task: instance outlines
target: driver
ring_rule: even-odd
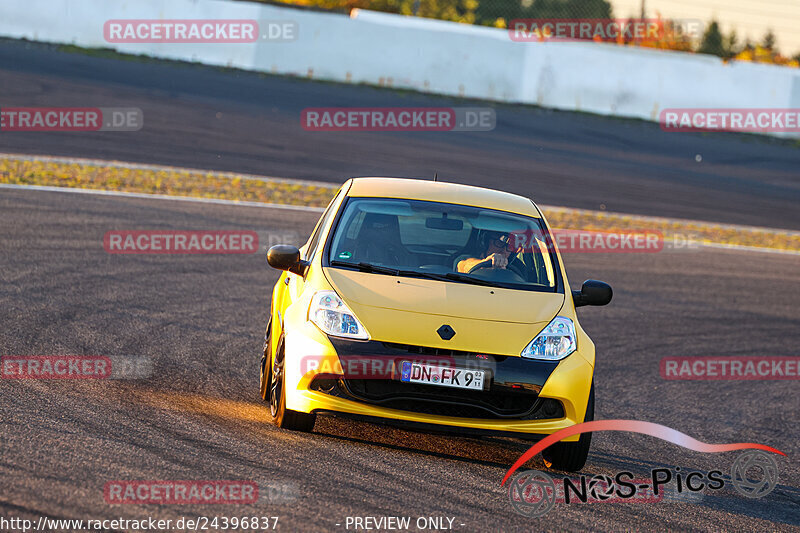
[[[486,263],[483,268],[505,269],[508,265],[510,252],[509,243],[509,233],[487,231],[482,235],[481,242],[485,243],[485,251],[483,257],[475,258],[467,258],[458,262],[457,267],[457,271],[461,273],[467,273],[476,266],[482,263]]]

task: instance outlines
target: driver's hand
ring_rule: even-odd
[[[486,258],[492,260],[492,268],[506,268],[508,261],[507,257],[503,254],[498,253],[494,253]]]

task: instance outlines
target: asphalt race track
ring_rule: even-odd
[[[406,107],[479,106],[485,104],[365,87],[321,83],[187,65],[175,65],[102,58],[55,51],[41,45],[2,41],[0,45],[0,107],[137,107],[143,110],[145,127],[137,132],[52,133],[0,132],[0,152],[98,158],[340,182],[351,176],[378,175],[432,177],[436,171],[441,179],[502,189],[532,197],[539,203],[658,216],[664,216],[800,230],[800,151],[796,144],[760,140],[755,136],[670,133],[651,123],[499,104],[494,132],[455,132],[351,133],[303,131],[300,124],[301,110],[310,107]]]
[[[278,273],[267,268],[262,255],[111,255],[103,250],[103,234],[112,229],[254,230],[265,245],[276,238],[304,241],[319,215],[302,211],[63,193],[0,189],[0,355],[83,354],[141,358],[153,365],[147,376],[126,380],[0,380],[0,516],[98,519],[278,516],[281,531],[345,531],[347,517],[384,516],[448,517],[456,531],[672,530],[797,531],[800,524],[800,465],[797,381],[665,381],[659,375],[659,361],[666,356],[798,356],[800,261],[796,255],[701,249],[650,254],[571,254],[564,256],[573,289],[588,277],[610,282],[616,293],[610,307],[580,309],[581,323],[597,344],[597,419],[635,419],[661,423],[708,443],[757,442],[780,448],[778,488],[761,500],[745,499],[730,487],[693,496],[674,494],[657,503],[560,504],[543,519],[528,519],[512,510],[500,479],[529,445],[509,439],[472,439],[419,433],[321,416],[312,435],[274,429],[259,395],[257,370],[270,293]],[[432,176],[521,193],[547,204],[800,230],[800,149],[794,144],[746,136],[667,133],[650,123],[498,104],[495,131],[466,133],[329,133],[303,131],[299,117],[304,107],[475,106],[486,104],[364,87],[329,84],[193,66],[99,58],[56,51],[46,46],[4,41],[0,43],[0,107],[140,107],[146,123],[141,132],[51,133],[0,132],[0,152],[98,158],[340,182],[352,175]],[[246,505],[108,505],[102,491],[109,480],[237,479],[283,488],[280,499]],[[654,468],[729,472],[737,453],[702,454],[650,437],[626,433],[596,433],[584,474],[612,474],[626,469],[643,478]],[[526,467],[545,470],[540,456]]]
[[[254,230],[262,236],[309,233],[318,215],[288,210],[50,192],[0,189],[0,353],[22,355],[80,354],[147,357],[154,364],[150,378],[133,380],[0,380],[0,512],[3,516],[67,518],[178,518],[182,516],[278,516],[281,531],[344,531],[347,516],[451,517],[456,531],[672,530],[796,531],[800,520],[800,427],[797,423],[797,381],[664,381],[659,374],[659,359],[678,355],[797,355],[800,272],[796,255],[708,250],[646,254],[574,254],[564,257],[573,288],[588,276],[610,282],[616,293],[609,307],[580,309],[581,322],[597,344],[597,418],[628,418],[662,423],[709,443],[756,442],[777,447],[789,456],[778,458],[779,486],[760,501],[741,497],[730,486],[690,499],[671,499],[655,503],[560,504],[543,519],[528,519],[512,511],[500,479],[528,445],[508,439],[472,439],[422,434],[321,416],[312,435],[281,431],[268,424],[267,409],[258,396],[257,365],[271,288],[278,275],[267,268],[262,255],[112,255],[103,251],[103,235],[111,229]],[[102,496],[105,482],[122,479],[241,479],[286,486],[284,501],[247,505],[108,505]],[[655,467],[728,471],[737,453],[699,454],[649,436],[612,432],[595,434],[585,474],[613,474],[624,469],[645,477]],[[527,466],[545,469],[539,457]]]

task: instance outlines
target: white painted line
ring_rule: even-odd
[[[87,194],[133,198],[184,201],[199,203],[206,203],[237,206],[242,206],[275,209],[282,209],[320,213],[324,212],[324,208],[316,207],[243,201],[239,201],[153,194],[112,191],[76,188],[44,186],[5,184],[0,184],[0,188],[11,189]],[[702,247],[728,249],[734,251],[775,253],[781,254],[800,255],[798,251],[776,249],[738,245],[734,245],[714,243],[696,243]]]
[[[540,209],[547,215],[546,211],[587,215],[599,218],[619,218],[624,217],[631,220],[664,224],[672,224],[677,223],[687,225],[695,225],[705,229],[711,229],[715,228],[739,231],[756,232],[793,236],[800,236],[800,231],[776,228],[763,227],[722,223],[698,220],[638,215],[634,215],[618,212],[600,211],[558,206],[553,206],[537,204]]]
[[[34,155],[6,153],[0,153],[0,158],[5,158],[23,161],[60,163],[102,167],[135,169],[159,171],[194,173],[204,175],[209,175],[220,178],[256,180],[257,181],[287,183],[326,188],[337,190],[342,184],[318,181],[247,174],[180,167],[135,163],[112,160]]]
[[[168,200],[240,206],[255,207],[273,209],[281,209],[302,211],[320,213],[324,212],[325,208],[319,207],[301,206],[285,204],[278,204],[257,202],[228,200],[165,195],[88,189],[62,187],[8,184],[0,184],[0,188],[57,192],[113,196],[134,198]]]
[[[762,252],[795,255],[800,255],[800,251],[769,248],[751,246],[717,243],[699,243],[700,246],[704,247],[722,249],[728,249],[738,251],[745,251]]]
[[[0,158],[6,158],[24,161],[34,161],[124,168],[193,173],[231,179],[235,178],[268,182],[287,183],[328,188],[335,191],[342,184],[289,178],[215,171],[158,165],[134,163],[111,160],[4,153],[0,152]],[[716,228],[750,232],[762,232],[773,234],[792,236],[800,236],[800,231],[796,231],[783,229],[712,222],[708,221],[639,215],[633,215],[624,213],[537,204],[542,211],[546,211],[588,215],[600,218],[615,217],[625,217],[631,220],[664,224],[671,224],[675,223],[695,225],[707,229]],[[266,204],[242,202],[232,202],[239,205],[268,205],[285,207],[285,204]],[[145,197],[154,197],[159,195],[148,195]]]

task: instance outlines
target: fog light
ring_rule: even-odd
[[[560,418],[564,416],[562,407],[560,402],[556,400],[550,399],[544,399],[541,409],[543,414],[548,418]]]
[[[321,392],[325,393],[329,393],[333,392],[336,388],[338,379],[338,376],[334,376],[321,374],[315,377],[312,382],[309,388],[312,390]]]

